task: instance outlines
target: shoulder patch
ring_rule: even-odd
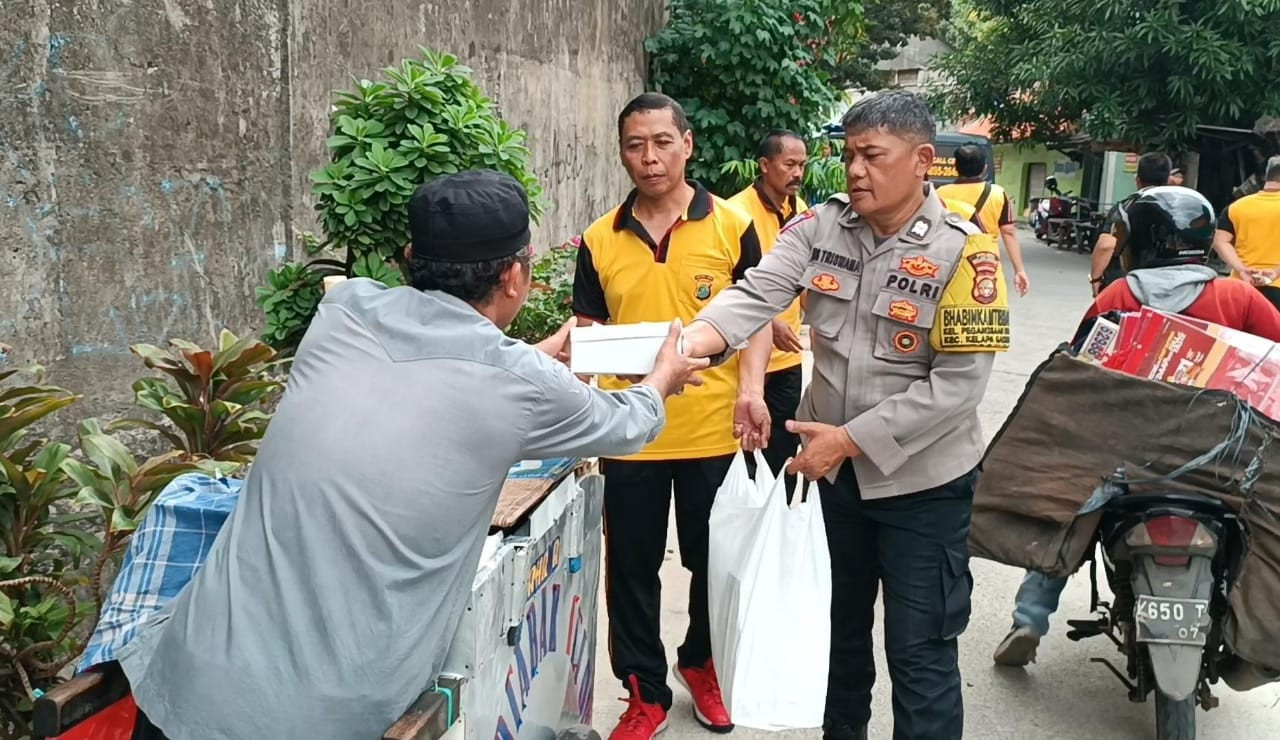
[[[815,217],[817,213],[817,209],[810,209],[794,216],[782,227],[779,233],[780,235],[800,224]]]
[[[1000,261],[998,241],[995,235],[982,233],[963,220],[958,226],[967,225],[976,230],[966,237],[960,259],[939,301],[935,320],[930,332],[930,343],[936,352],[1004,352],[1010,347],[1010,330],[1007,288]]]
[[[949,212],[944,219],[944,222],[968,236],[979,235],[983,233],[974,223],[953,212]]]

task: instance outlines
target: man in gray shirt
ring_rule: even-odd
[[[552,358],[564,351],[568,328],[535,348],[502,335],[530,292],[528,203],[524,190],[508,175],[482,170],[438,178],[420,188],[410,203],[412,246],[407,255],[412,287],[389,288],[364,278],[342,282],[326,296],[296,355],[288,384],[232,517],[220,532],[205,564],[177,598],[148,622],[119,656],[141,712],[141,737],[195,740],[274,738],[347,740],[379,737],[435,678],[465,606],[491,518],[509,467],[521,459],[631,455],[657,436],[665,422],[663,401],[708,362],[680,356],[675,347],[680,328],[675,324],[652,375],[625,391],[607,392],[588,387]]]

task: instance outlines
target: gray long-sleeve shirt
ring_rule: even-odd
[[[837,196],[792,221],[782,232],[773,250],[740,282],[725,289],[696,317],[713,325],[732,347],[737,347],[802,293],[808,291],[805,321],[813,330],[814,376],[800,403],[796,418],[844,427],[863,454],[852,461],[864,499],[910,494],[945,484],[971,470],[981,459],[984,443],[976,409],[985,391],[993,363],[993,352],[1008,346],[1008,312],[994,237],[981,234],[957,216],[949,215],[930,187],[923,205],[898,235],[877,243],[869,225],[854,213],[843,196]]]
[[[565,367],[526,344],[512,340],[467,304],[443,293],[384,287],[360,278],[342,283],[327,295],[297,354],[286,390],[235,509],[193,581],[119,655],[139,706],[172,740],[377,738],[435,678],[457,627],[507,470],[520,459],[628,455],[655,438],[666,421],[662,401],[655,389],[639,385],[620,392],[602,392],[578,381]]]

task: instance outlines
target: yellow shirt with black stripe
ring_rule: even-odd
[[[1239,199],[1226,208],[1218,222],[1218,229],[1231,233],[1234,237],[1235,250],[1245,266],[1252,270],[1269,270],[1280,267],[1280,191],[1260,191]],[[1271,284],[1280,287],[1280,277]],[[1233,272],[1233,277],[1242,278]]]
[[[990,184],[990,191],[985,203],[977,214],[977,225],[986,233],[997,234],[1002,226],[1014,223],[1012,208],[1009,198],[1003,188],[995,184]],[[937,188],[938,195],[947,203],[962,202],[973,208],[977,205],[983,191],[989,185],[984,180],[963,178],[951,183]]]
[[[782,226],[795,215],[805,212],[809,208],[802,198],[793,195],[782,203],[775,205],[765,191],[761,182],[757,181],[750,186],[728,199],[731,204],[738,206],[751,216],[760,242],[762,253],[767,254],[775,244]],[[788,352],[774,349],[766,371],[771,372],[790,368],[802,364],[801,353]],[[787,323],[798,336],[801,330],[801,302],[797,299],[777,317]]]
[[[741,209],[713,195],[693,181],[694,194],[686,211],[665,235],[650,235],[632,212],[637,193],[633,191],[622,205],[597,220],[582,235],[574,280],[573,311],[580,317],[603,323],[669,322],[679,317],[686,326],[716,294],[740,278],[761,259],[760,243],[750,216]],[[733,413],[738,391],[738,362],[736,358],[700,374],[704,383],[666,401],[667,423],[660,436],[638,453],[625,460],[675,460],[704,458],[735,453],[740,444],[732,435]],[[601,388],[620,389],[630,384],[620,378],[600,377]]]

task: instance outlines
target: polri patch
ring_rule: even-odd
[[[916,255],[918,256],[903,257],[900,261],[899,270],[915,278],[938,278],[941,266],[925,257]]]
[[[841,285],[838,279],[833,275],[829,273],[822,273],[817,275],[812,279],[811,284],[820,291],[825,292],[834,292],[839,290]]]
[[[712,288],[714,281],[714,276],[703,274],[694,275],[695,287],[695,299],[702,301],[708,300],[711,296]]]
[[[888,310],[888,314],[892,319],[906,323],[915,324],[919,317],[920,309],[918,305],[908,300],[895,300],[890,303]]]

